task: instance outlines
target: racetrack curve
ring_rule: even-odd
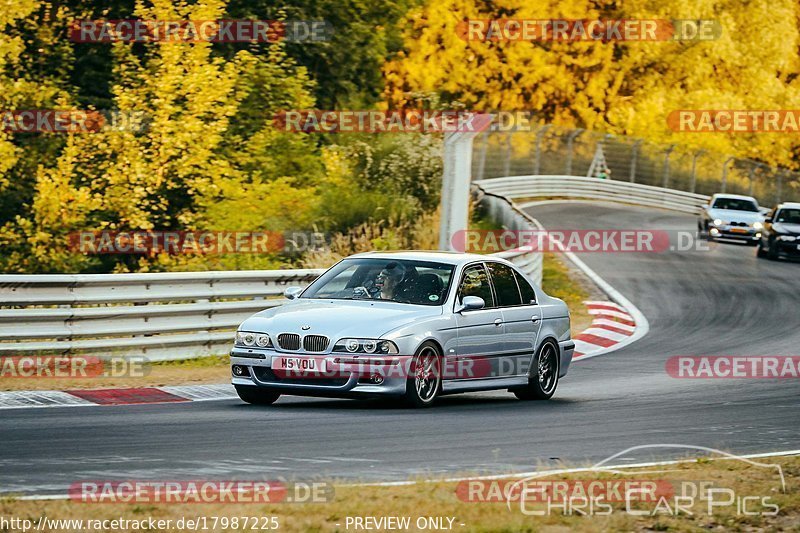
[[[800,380],[678,380],[666,375],[663,363],[671,355],[800,355],[799,304],[800,264],[758,260],[752,247],[711,242],[708,251],[580,254],[580,258],[639,308],[651,323],[648,336],[612,354],[575,363],[551,402],[520,402],[505,391],[444,397],[434,409],[418,411],[395,408],[381,402],[284,397],[271,407],[247,406],[235,400],[135,406],[0,410],[0,491],[33,494],[62,493],[74,481],[109,479],[276,479],[345,478],[352,481],[396,481],[415,475],[451,476],[469,473],[500,473],[600,460],[633,446],[664,443],[705,446],[743,454],[800,449]],[[650,229],[695,231],[695,217],[663,211],[601,204],[571,202],[540,204],[527,209],[549,229]],[[675,457],[675,451],[650,449],[625,458],[638,461]]]

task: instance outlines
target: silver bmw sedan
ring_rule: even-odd
[[[232,382],[241,400],[253,404],[273,404],[281,394],[311,396],[363,398],[384,396],[395,397],[414,407],[428,407],[441,395],[464,392],[506,389],[524,401],[550,399],[573,359],[574,344],[570,337],[570,315],[565,303],[544,293],[510,262],[490,256],[457,253],[412,251],[357,254],[339,261],[306,288],[288,287],[284,294],[291,302],[257,313],[240,324],[231,353]]]

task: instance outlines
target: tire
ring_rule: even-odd
[[[702,224],[699,220],[697,226],[697,235],[696,235],[699,240],[706,239],[708,235],[707,230],[704,232]]]
[[[442,381],[442,373],[441,369],[442,355],[439,349],[435,343],[428,341],[420,346],[415,355],[407,379],[406,392],[403,398],[403,403],[410,407],[421,408],[432,406],[436,398],[441,391]]]
[[[280,397],[280,393],[270,391],[254,386],[248,386],[234,385],[235,389],[241,400],[249,404],[256,405],[271,405]]]
[[[537,369],[536,376],[529,377],[528,385],[518,389],[513,389],[512,391],[518,399],[527,401],[532,400],[547,400],[551,398],[555,392],[558,384],[559,362],[559,351],[556,345],[551,341],[547,341],[540,347],[533,363],[533,369]]]
[[[759,240],[757,244],[756,256],[759,258],[766,258],[767,254],[765,250],[763,249],[762,242]]]
[[[775,247],[775,245],[774,241],[773,241],[769,243],[768,248],[766,252],[766,257],[771,260],[777,260],[778,258],[778,253]]]

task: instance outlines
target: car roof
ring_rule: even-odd
[[[787,208],[800,209],[800,202],[785,202],[780,204],[776,207],[781,208]]]
[[[365,252],[352,255],[347,258],[403,259],[409,260],[432,261],[455,265],[459,265],[475,261],[482,261],[491,260],[506,263],[510,263],[504,259],[494,255],[486,255],[456,252],[416,250],[403,250],[401,251]]]
[[[753,201],[757,203],[757,200],[753,197],[749,196],[732,194],[722,193],[718,193],[713,195],[712,199],[723,198],[738,199],[745,200],[749,200]]]

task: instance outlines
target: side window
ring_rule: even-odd
[[[527,305],[532,303],[536,303],[536,298],[535,291],[527,280],[517,272],[513,272],[517,281],[522,297],[523,305]]]
[[[482,265],[473,265],[466,268],[463,275],[461,284],[459,288],[458,299],[460,303],[465,296],[477,296],[484,300],[486,308],[496,307],[493,297],[490,284],[486,270]]]
[[[522,301],[513,270],[506,265],[498,263],[490,262],[488,266],[497,297],[499,306],[504,307],[521,305]]]

